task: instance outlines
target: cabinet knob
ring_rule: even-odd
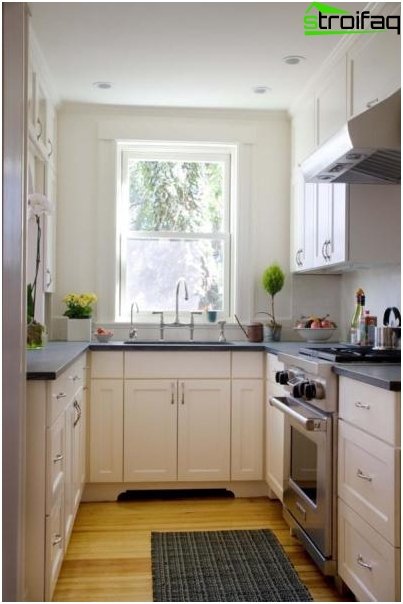
[[[53,460],[53,463],[57,463],[63,460],[64,457],[63,454],[60,453],[56,455]]]
[[[356,407],[362,409],[368,410],[370,409],[370,405],[362,403],[363,402],[357,401],[356,400],[355,405]]]
[[[57,400],[64,398],[66,398],[67,395],[63,392],[61,392],[57,394],[56,397]]]

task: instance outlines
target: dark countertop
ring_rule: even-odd
[[[42,349],[27,350],[27,380],[54,380],[77,359],[77,357],[88,349],[88,342],[50,342]]]
[[[132,345],[128,345],[118,341],[113,341],[108,343],[55,341],[48,343],[44,349],[36,350],[28,350],[27,355],[27,380],[54,380],[67,368],[87,349],[95,351],[139,350],[196,351],[226,351],[230,350],[241,351],[264,351],[276,354],[281,353],[298,354],[299,348],[305,344],[301,341],[295,342],[273,342],[251,343],[243,341],[229,342],[221,344],[204,342],[192,344],[188,342],[167,343],[141,342]],[[339,364],[334,365],[333,369],[336,374],[341,375],[388,390],[401,391],[401,370],[400,365],[365,363],[355,364],[351,363]]]
[[[359,364],[348,363],[344,364],[338,364],[334,365],[333,370],[336,374],[343,376],[387,390],[396,391],[401,391],[401,366],[397,365],[382,363],[384,364],[373,364],[361,363]]]

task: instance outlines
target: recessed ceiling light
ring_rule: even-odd
[[[254,88],[253,86],[253,91],[255,94],[259,94],[261,95],[271,91],[271,90],[269,87],[265,86],[255,86]]]
[[[291,65],[295,65],[300,63],[306,60],[307,59],[303,56],[295,55],[290,55],[288,56],[287,56],[282,59],[286,64]]]
[[[99,81],[98,82],[94,82],[93,85],[95,88],[102,89],[109,89],[112,87],[112,83],[111,82]]]

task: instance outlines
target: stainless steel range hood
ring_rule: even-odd
[[[400,119],[400,90],[368,110],[350,119],[337,134],[332,137],[314,152],[301,166],[305,181],[322,183],[399,184],[401,180]]]

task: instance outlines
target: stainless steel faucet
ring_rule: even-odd
[[[186,281],[182,276],[181,278],[179,278],[176,284],[176,288],[175,309],[175,314],[174,325],[180,325],[179,316],[179,292],[181,283],[183,283],[185,290],[184,299],[187,301],[189,298],[188,289]]]
[[[137,337],[137,330],[134,325],[133,320],[133,311],[134,305],[136,308],[136,312],[139,313],[139,307],[137,301],[133,301],[132,305],[131,303],[130,321],[129,340],[135,340]]]

